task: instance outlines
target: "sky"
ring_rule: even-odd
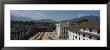
[[[25,17],[30,18],[34,20],[47,19],[51,19],[56,21],[60,21],[65,20],[76,18],[83,16],[87,16],[92,15],[101,17],[100,16],[100,10],[11,10],[10,13],[10,15],[14,15],[18,17]]]

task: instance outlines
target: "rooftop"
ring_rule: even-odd
[[[101,29],[100,28],[100,23],[98,22],[81,22],[83,23],[71,25],[67,28],[71,31],[79,32],[80,30],[80,28],[90,28],[88,29],[93,28],[97,30]]]

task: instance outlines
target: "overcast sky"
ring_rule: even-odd
[[[27,17],[35,20],[44,19],[50,19],[54,20],[59,21],[63,20],[76,18],[82,16],[87,16],[91,15],[100,16],[100,11],[98,10],[12,10],[11,9],[10,14],[13,15],[20,17]]]

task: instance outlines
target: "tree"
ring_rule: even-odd
[[[80,23],[83,22],[88,22],[88,19],[82,19],[81,18]]]

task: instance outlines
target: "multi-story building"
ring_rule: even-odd
[[[59,38],[59,39],[63,40],[63,39],[67,40],[69,36],[68,32],[67,28],[68,29],[67,27],[69,26],[69,22],[65,21],[63,21],[61,22],[56,24],[56,32]]]
[[[69,22],[60,22],[62,23],[57,23],[56,26],[56,31],[59,38],[59,39],[72,40],[100,40],[100,23],[98,22],[89,22],[75,23],[76,24],[72,23],[72,24]]]
[[[69,39],[72,40],[76,40],[74,39],[79,40],[100,40],[100,27],[99,23],[93,22],[83,22],[78,25],[77,24],[69,27],[68,34],[69,32]]]
[[[29,38],[32,34],[34,34],[32,31],[32,25],[28,25],[20,23],[14,23],[16,24],[12,24],[11,27],[11,40],[25,40]]]

